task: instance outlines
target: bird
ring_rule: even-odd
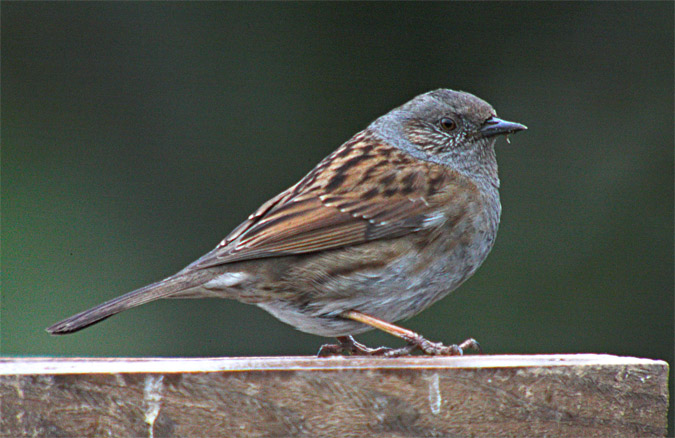
[[[264,203],[212,250],[173,275],[86,310],[46,328],[48,333],[58,335],[75,332],[120,312],[162,298],[227,298],[258,306],[298,330],[320,336],[337,338],[338,343],[322,345],[318,356],[344,355],[403,356],[418,350],[427,355],[461,355],[466,349],[481,349],[474,339],[446,346],[393,323],[418,314],[457,288],[479,268],[494,245],[501,213],[495,139],[528,129],[525,125],[501,119],[489,103],[467,92],[441,88],[423,93],[378,118],[326,157],[297,183]],[[368,347],[354,339],[354,335],[376,328],[406,341],[404,348]]]

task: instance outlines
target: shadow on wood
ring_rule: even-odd
[[[571,355],[368,358],[315,358],[311,357],[98,359],[94,358],[0,358],[0,436],[147,436],[155,438],[177,436],[229,436],[337,437],[350,436],[388,437],[465,436],[550,436],[567,437],[666,436],[668,364],[662,361],[615,356],[582,354]]]

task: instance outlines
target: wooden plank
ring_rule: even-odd
[[[250,358],[0,358],[0,436],[146,436],[155,438],[179,436],[284,437],[358,436],[381,437],[476,436],[551,436],[568,437],[665,436],[668,399],[667,380],[668,364],[662,361],[605,355],[509,355],[449,357],[361,358],[267,357]]]

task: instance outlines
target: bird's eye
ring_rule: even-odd
[[[457,128],[457,124],[453,119],[446,117],[444,117],[440,119],[439,124],[441,128],[445,131],[449,132],[454,130]]]

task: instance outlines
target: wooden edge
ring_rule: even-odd
[[[407,357],[399,358],[339,357],[127,358],[0,358],[0,436],[144,436],[151,437],[192,436],[263,437],[276,436],[311,437],[358,436],[379,437],[468,436],[484,437],[553,436],[564,438],[667,436],[668,364],[664,361],[599,354],[557,354],[553,355],[475,355],[459,357]]]
[[[126,373],[171,373],[267,371],[275,371],[367,369],[439,369],[460,368],[464,369],[497,368],[515,368],[615,365],[644,365],[661,366],[668,369],[668,363],[660,360],[599,354],[545,354],[543,355],[477,355],[453,357],[431,357],[417,356],[394,358],[362,357],[335,357],[321,358],[310,356],[181,358],[104,358],[82,357],[65,358],[61,357],[10,357],[0,358],[0,376],[7,375],[105,374]]]

